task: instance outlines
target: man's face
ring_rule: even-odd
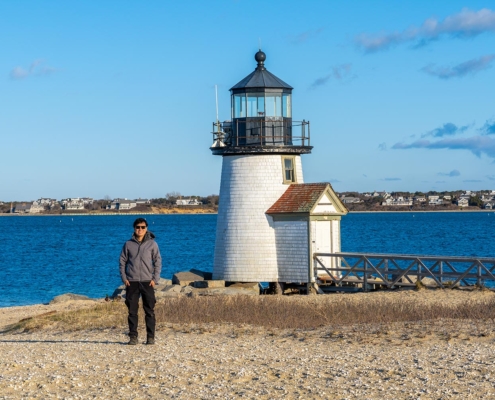
[[[147,229],[147,227],[145,223],[143,222],[139,222],[134,228],[135,232],[135,235],[140,239],[142,239],[146,233]]]

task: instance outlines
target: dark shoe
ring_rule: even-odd
[[[137,337],[130,337],[130,339],[128,343],[128,345],[136,345],[138,344],[138,340]]]
[[[154,345],[155,343],[155,339],[151,337],[148,337],[147,340],[146,345]]]

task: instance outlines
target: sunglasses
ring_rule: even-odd
[[[141,229],[145,229],[148,227],[146,226],[135,226],[135,228],[136,230]]]

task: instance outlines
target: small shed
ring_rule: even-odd
[[[279,282],[284,283],[309,283],[315,281],[313,259],[313,253],[335,253],[341,251],[340,221],[342,216],[347,214],[348,210],[338,197],[329,183],[309,183],[307,184],[291,184],[281,197],[266,211],[267,215],[273,219],[272,224],[275,231],[277,261]],[[330,257],[319,257],[326,267],[335,267],[336,260]]]

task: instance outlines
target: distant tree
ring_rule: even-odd
[[[219,200],[219,196],[217,195],[208,195],[210,196],[202,197],[199,199],[203,204],[211,206],[215,206],[218,205]]]
[[[174,192],[170,192],[165,195],[166,203],[170,205],[171,205],[175,204],[177,199],[181,197],[182,197],[180,192],[178,192],[172,191]]]
[[[481,208],[483,204],[481,198],[477,195],[475,196],[471,196],[469,200],[469,206],[476,206]]]

